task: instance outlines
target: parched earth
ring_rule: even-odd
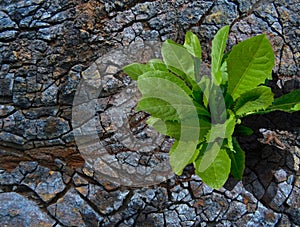
[[[160,42],[170,38],[181,43],[187,30],[193,30],[201,40],[205,65],[209,70],[211,40],[218,29],[227,24],[231,25],[229,47],[253,35],[263,33],[270,39],[276,58],[273,79],[269,84],[277,97],[299,87],[300,67],[299,63],[300,55],[300,3],[296,0],[285,1],[243,0],[200,1],[182,0],[175,1],[141,0],[52,0],[1,0],[0,5],[0,190],[0,226],[7,226],[247,226],[300,226],[300,112],[292,114],[276,113],[242,119],[244,123],[255,131],[255,135],[239,139],[246,153],[246,168],[243,181],[237,182],[231,178],[222,189],[214,191],[193,174],[193,168],[188,167],[182,176],[174,176],[164,164],[168,158],[167,152],[173,142],[156,133],[145,124],[146,114],[133,112],[138,95],[135,84],[119,70],[122,65],[136,59],[147,59],[149,52],[146,43],[150,41]],[[129,45],[134,45],[132,49],[125,49]],[[142,50],[136,43],[144,45]],[[95,138],[102,142],[93,142]]]

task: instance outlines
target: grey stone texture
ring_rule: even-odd
[[[300,81],[299,49],[300,43],[299,17],[300,5],[297,0],[284,1],[276,0],[198,1],[186,0],[169,1],[105,0],[25,0],[1,0],[0,5],[0,226],[207,226],[300,226],[300,179],[299,175],[300,157],[299,113],[291,114],[276,113],[264,116],[243,118],[244,123],[254,129],[255,135],[245,138],[239,138],[246,153],[246,168],[243,180],[239,182],[229,179],[224,188],[215,191],[203,183],[193,172],[191,168],[187,168],[181,176],[170,175],[158,178],[164,170],[158,168],[157,179],[147,178],[149,171],[167,158],[172,141],[159,135],[145,125],[146,115],[132,111],[137,99],[135,84],[118,69],[120,62],[132,63],[132,59],[125,59],[117,53],[113,58],[103,57],[114,48],[140,41],[163,41],[169,38],[182,43],[186,31],[191,30],[197,34],[201,41],[203,49],[203,59],[209,70],[211,41],[217,30],[226,24],[231,25],[229,47],[246,38],[262,33],[267,35],[273,47],[276,59],[271,86],[277,96],[299,87]],[[96,133],[103,143],[107,152],[104,160],[110,164],[100,169],[93,169],[94,164],[100,160],[96,149],[89,156],[94,158],[86,160],[79,151],[75,139],[82,122],[85,126],[86,141],[90,140],[90,134]],[[94,84],[89,84],[85,94],[90,97],[84,97],[76,103],[76,113],[81,121],[74,128],[72,112],[74,96],[83,78],[100,79],[103,86],[98,98],[93,96],[98,92]],[[260,127],[271,129],[286,146],[284,150],[279,149],[273,141],[268,145],[258,141]],[[128,149],[128,133],[123,126],[127,121],[138,142]],[[152,182],[157,180],[162,183],[146,187],[129,187],[133,182],[142,180]],[[118,167],[127,165],[120,185],[112,176],[120,172]],[[97,125],[89,115],[85,116],[86,109],[96,110]],[[138,56],[148,57],[146,53],[134,53]],[[88,107],[84,103],[95,98]],[[105,71],[105,76],[98,76]],[[132,178],[123,177],[129,174]]]
[[[48,226],[50,227],[55,225],[56,221],[50,217],[47,213],[39,208],[38,204],[15,192],[6,192],[0,194],[0,198],[1,202],[0,207],[0,222],[1,226]]]

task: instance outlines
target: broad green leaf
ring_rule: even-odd
[[[186,165],[189,164],[191,158],[196,150],[203,126],[199,121],[197,108],[194,103],[192,98],[180,87],[175,83],[164,78],[146,76],[144,75],[138,78],[138,87],[142,94],[144,98],[143,99],[151,98],[160,99],[166,102],[172,106],[176,111],[179,117],[181,124],[180,130],[181,134],[177,146],[173,146],[170,155],[170,163],[174,172],[177,174],[181,174]],[[163,112],[158,112],[161,114]]]
[[[158,118],[152,117],[151,117],[147,120],[147,124],[154,128],[155,130],[164,135],[169,136],[176,139],[180,139],[181,131],[181,124],[177,121],[164,121]]]
[[[233,145],[234,151],[230,150],[227,150],[229,156],[231,160],[231,173],[236,179],[241,180],[242,180],[242,178],[245,166],[245,154],[244,152],[239,145],[235,138],[233,138],[232,143],[233,141]]]
[[[200,44],[200,42],[198,38],[195,34],[190,31],[188,31],[185,36],[185,41],[183,46],[187,49],[189,53],[193,55],[195,57],[199,58],[201,61],[202,57],[202,50]]]
[[[148,65],[144,64],[136,63],[132,63],[134,64],[130,64],[124,67],[123,66],[123,71],[130,77],[134,80],[137,80],[139,76],[146,72],[150,71],[151,69]]]
[[[213,81],[214,81],[216,85],[220,85],[222,81],[222,73],[221,69],[222,61],[224,53],[226,47],[226,43],[228,38],[228,35],[230,27],[228,26],[224,26],[224,27],[220,29],[214,37],[213,41],[212,41],[211,66]]]
[[[155,125],[157,125],[157,129],[158,129],[160,130],[156,130],[163,134],[165,134],[167,130],[166,125],[163,120],[162,120],[159,118],[157,118],[152,116],[148,118],[146,122],[148,125],[154,128]]]
[[[209,130],[210,130],[211,126],[210,122],[206,121],[205,119],[201,119],[199,120],[199,124],[200,128],[196,128],[196,126],[194,125],[192,120],[186,119],[182,119],[182,122],[166,120],[166,121],[161,120],[160,118],[151,117],[147,120],[147,124],[154,128],[155,130],[164,135],[166,135],[179,140],[179,139],[184,140],[189,140],[193,136],[191,135],[190,137],[189,133],[193,133],[193,130],[199,130],[199,140],[200,142],[204,140],[205,134],[206,136]],[[183,124],[183,127],[185,134],[181,139],[181,130],[182,132],[181,124]]]
[[[171,149],[169,153],[170,157],[170,164],[174,173],[178,175],[181,175],[183,170],[187,165],[191,163],[191,160],[194,155],[195,152],[197,152],[195,145],[196,144],[189,142],[191,141],[176,140]]]
[[[144,78],[159,78],[167,80],[179,87],[187,94],[191,96],[192,96],[192,90],[186,85],[184,81],[176,76],[169,72],[163,72],[158,70],[154,70],[154,71],[147,72],[142,75],[141,77]]]
[[[249,114],[256,112],[260,110],[264,110],[271,105],[274,99],[273,94],[270,88],[265,86],[261,86],[256,88],[255,88],[244,93],[238,98],[234,107],[234,110],[237,116],[241,116]]]
[[[196,143],[195,146],[196,146],[199,138],[200,128],[198,115],[200,110],[202,113],[207,112],[208,116],[210,114],[202,107],[196,104],[190,96],[179,86],[175,83],[164,78],[147,76],[146,77],[144,73],[138,80],[138,87],[142,94],[144,99],[158,99],[162,100],[170,106],[175,110],[179,117],[178,121],[182,122],[181,123],[181,139],[188,140]],[[142,109],[146,109],[150,112],[160,108],[153,107],[149,107],[149,103],[145,103]],[[156,117],[160,118],[165,115],[152,115]],[[174,120],[166,118],[161,120]],[[164,110],[158,113],[163,114]],[[192,125],[194,127],[189,127]],[[155,105],[155,103],[152,104]]]
[[[177,121],[164,121],[158,118],[152,117],[151,117],[147,120],[147,124],[148,124],[160,133],[169,136],[178,140],[180,139],[183,140],[187,138],[188,138],[189,141],[189,137],[188,132],[193,131],[194,125],[190,124],[189,125],[189,121],[185,119],[182,120],[182,123]],[[200,130],[200,135],[199,140],[204,137],[204,136],[210,128],[210,123],[203,120],[199,121],[200,129],[199,128],[195,128],[196,130]],[[184,124],[183,128],[184,128],[187,135],[182,138],[181,137],[181,133],[182,127],[181,129],[181,124]],[[191,124],[192,122],[193,121],[190,121]]]
[[[273,103],[267,110],[267,112],[269,111],[273,111],[277,110],[281,111],[290,112],[299,111],[300,109],[300,89],[296,89],[287,94],[283,95],[278,98],[275,99]]]
[[[170,73],[166,72],[158,71],[152,71],[146,73],[139,77],[138,84],[139,89],[142,93],[144,97],[163,97],[168,99],[170,104],[175,108],[176,107],[178,112],[182,114],[182,117],[193,114],[193,110],[198,115],[210,116],[209,112],[205,108],[199,104],[193,101],[192,97],[192,91],[187,87],[183,81]]]
[[[168,40],[163,43],[161,52],[162,52],[163,59],[166,64],[180,70],[181,71],[194,80],[195,80],[195,76],[194,61],[192,55],[183,47],[173,43],[172,41]]]
[[[199,158],[195,163],[195,169],[196,173],[200,176],[204,183],[205,183],[209,186],[215,189],[218,189],[222,187],[225,183],[228,178],[230,171],[231,161],[225,149],[220,149],[214,161],[204,172],[200,172],[199,169],[201,167]]]
[[[144,111],[150,114],[154,117],[162,119],[163,121],[167,121],[169,120],[173,121],[175,120],[179,120],[179,116],[175,108],[167,102],[161,99],[152,97],[147,97],[139,100],[138,104],[136,108],[137,111]]]
[[[204,154],[201,159],[199,163],[199,165],[197,169],[200,172],[204,172],[215,160],[221,148],[220,143],[216,142],[212,142],[214,143],[209,143]]]
[[[243,93],[247,91],[251,90],[260,84],[264,82],[267,78],[271,78],[271,74],[274,63],[274,55],[271,44],[265,35],[259,35],[241,42],[233,47],[229,55],[227,60],[228,78],[228,92],[233,98],[235,100]]]
[[[161,59],[152,59],[148,61],[148,64],[153,70],[166,71],[167,73],[168,69],[166,65],[165,65]]]

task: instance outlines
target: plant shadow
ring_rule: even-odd
[[[287,214],[294,223],[299,224],[300,217],[299,200],[300,192],[299,185],[300,173],[299,169],[300,161],[300,112],[296,112],[291,114],[280,112],[275,112],[268,114],[245,117],[242,122],[246,126],[251,128],[255,133],[250,136],[238,138],[240,144],[245,153],[246,157],[245,170],[242,182],[246,189],[254,195],[261,203],[275,211]],[[272,131],[278,134],[278,140],[287,145],[285,148],[275,147],[276,143],[272,141],[268,144],[262,143],[264,137],[260,132],[261,127]],[[237,181],[230,179],[225,186],[229,190],[233,188]]]

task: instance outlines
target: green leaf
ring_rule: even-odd
[[[201,118],[199,119],[200,133],[199,138],[199,142],[202,142],[207,134],[211,128],[211,123],[203,118]]]
[[[228,143],[228,147],[231,149],[233,149],[232,140],[232,135],[233,135],[236,124],[236,118],[233,112],[229,110],[228,109],[229,114],[230,114],[228,119],[227,119],[225,123],[226,125],[226,129],[225,138],[227,139]]]
[[[226,47],[226,43],[228,38],[228,35],[230,27],[229,26],[225,26],[219,30],[215,36],[212,42],[212,50],[211,57],[212,59],[211,66],[213,81],[214,81],[216,85],[220,85],[222,81],[222,73],[221,69],[222,61],[224,53]]]
[[[228,81],[227,65],[227,63],[225,60],[222,64],[220,69],[222,77],[222,84],[226,84]]]
[[[181,140],[187,140],[194,141],[198,142],[200,132],[199,119],[198,117],[199,111],[208,113],[204,108],[194,103],[193,99],[179,86],[175,83],[164,78],[156,77],[152,77],[144,76],[147,74],[143,74],[138,80],[138,87],[142,94],[144,99],[150,98],[155,100],[159,99],[164,101],[165,105],[168,103],[168,107],[166,108],[172,107],[172,115],[175,109],[179,119],[177,120],[181,122]],[[158,114],[159,115],[154,116],[159,118],[163,117],[168,117],[161,120],[173,120],[172,118],[170,119],[169,116],[174,116],[169,114],[168,110],[158,110],[162,107],[155,108],[155,103],[146,103],[141,108],[141,104],[139,103],[140,108],[150,112]],[[165,116],[163,112],[167,112],[167,115]],[[150,107],[150,105],[154,105]]]
[[[197,102],[193,101],[193,104],[196,109],[196,111],[198,115],[201,119],[201,117],[206,117],[210,118],[210,114],[206,108],[205,108]],[[188,113],[186,116],[189,117],[190,117]]]
[[[202,150],[205,145],[204,143],[200,143],[199,145],[198,143],[198,146],[193,155],[190,159],[189,164],[194,163],[197,159],[201,153]]]
[[[194,110],[197,115],[210,116],[209,112],[205,108],[199,104],[193,101],[192,97],[192,91],[187,87],[183,81],[170,73],[166,72],[158,71],[153,71],[145,73],[139,77],[138,82],[138,87],[144,97],[160,97],[160,99],[167,99],[170,104],[174,107],[181,116],[183,118],[189,115],[193,114]]]
[[[162,52],[163,59],[166,64],[180,70],[181,71],[194,80],[195,80],[195,76],[194,61],[192,55],[183,47],[179,45],[174,43],[173,41],[168,40],[163,43],[161,52]]]
[[[148,61],[148,65],[149,65],[151,69],[155,70],[164,71],[168,72],[168,68],[167,67],[163,62],[161,59],[152,59]]]
[[[151,69],[148,65],[144,64],[136,63],[132,63],[134,64],[130,64],[124,67],[123,66],[123,71],[130,77],[134,80],[137,80],[139,76],[146,72],[150,71]]]
[[[260,110],[264,110],[271,105],[274,99],[273,94],[270,88],[265,86],[262,86],[255,88],[244,93],[238,98],[234,107],[234,110],[237,116],[240,116],[247,115]]]
[[[177,174],[181,174],[185,166],[189,163],[191,158],[196,150],[198,142],[203,134],[207,133],[209,122],[207,122],[203,119],[199,120],[198,116],[199,112],[207,112],[204,108],[195,103],[191,97],[179,86],[175,83],[165,78],[149,76],[145,72],[138,80],[138,87],[142,94],[144,99],[160,99],[164,101],[164,105],[167,103],[173,107],[178,115],[181,125],[180,129],[181,135],[176,146],[173,145],[170,155],[170,163],[174,172]],[[156,105],[155,102],[151,104],[147,103],[140,109],[146,109],[150,112],[154,111],[159,117],[165,117],[163,111],[158,110],[163,107],[156,108],[150,105]],[[169,112],[166,117],[169,118]]]
[[[179,140],[180,139],[181,131],[181,125],[179,122],[175,121],[164,121],[158,118],[152,117],[151,117],[147,120],[147,124],[154,128],[157,131],[162,134]]]
[[[211,129],[206,137],[207,138],[207,142],[210,143],[217,141],[217,139],[219,139],[230,138],[232,135],[233,134],[236,123],[236,119],[233,113],[230,112],[229,118],[222,124],[213,124],[211,128]]]
[[[161,99],[152,97],[148,97],[150,98],[144,98],[140,99],[136,108],[137,111],[144,111],[150,114],[154,117],[162,119],[164,121],[170,120],[172,120],[170,121],[179,120],[179,116],[175,108],[167,102]]]
[[[299,111],[300,109],[300,89],[296,89],[287,94],[280,96],[280,97],[275,99],[273,103],[267,110],[267,112],[278,110],[280,111],[289,112]]]
[[[202,94],[201,90],[197,84],[197,82],[193,79],[185,74],[185,73],[178,69],[174,67],[170,66],[168,66],[168,69],[173,73],[184,81],[187,85],[187,86],[191,88],[193,93],[193,99],[194,97],[195,101],[198,101],[200,97]]]
[[[209,186],[215,189],[218,189],[222,187],[225,183],[228,178],[230,171],[231,161],[225,149],[220,149],[214,161],[204,172],[200,172],[199,169],[201,165],[199,165],[200,163],[199,159],[196,160],[195,164],[195,168],[196,174],[200,176],[204,183],[205,183]]]
[[[200,128],[198,128],[193,124],[193,120],[188,119],[182,119],[182,121],[181,122],[177,121],[166,120],[166,121],[161,120],[160,118],[151,117],[147,120],[147,124],[154,128],[155,130],[164,135],[169,136],[178,140],[184,140],[188,141],[194,136],[189,134],[195,130],[199,130],[199,137],[198,141],[203,141],[205,136],[208,132],[210,130],[211,126],[210,122],[206,121],[207,120],[201,119],[199,120],[199,124]],[[185,135],[181,137],[181,134],[182,130],[185,134]]]
[[[218,86],[213,83],[212,83],[210,87],[209,96],[209,109],[211,114],[211,118],[213,123],[224,123],[227,117],[226,106],[226,105],[223,93],[224,91],[222,86]]]
[[[183,80],[169,72],[165,72],[157,70],[152,70],[154,71],[147,72],[142,75],[141,78],[145,79],[146,78],[159,78],[161,79],[170,81],[170,82],[175,84],[173,85],[180,87],[187,95],[192,96],[192,90],[187,86]]]
[[[226,138],[228,142],[228,146],[232,149],[232,136],[236,122],[236,121],[235,117],[233,113],[230,113],[230,115],[228,119],[222,124],[212,124],[211,128],[206,136],[207,142],[209,144],[199,164],[199,166],[198,171],[202,172],[206,170],[215,159],[218,153],[218,152],[221,148],[222,141]]]
[[[163,43],[161,52],[164,60],[156,59],[151,60],[146,64],[135,63],[124,67],[124,71],[133,79],[137,80],[137,84],[142,96],[136,109],[148,112],[152,115],[146,122],[159,132],[176,139],[169,154],[171,167],[176,174],[181,174],[186,165],[193,163],[197,174],[201,177],[203,181],[213,188],[219,188],[224,185],[230,172],[238,179],[242,179],[245,163],[245,155],[233,135],[241,135],[253,133],[251,129],[240,125],[242,116],[254,113],[263,113],[278,110],[291,112],[300,110],[300,90],[291,93],[274,100],[271,89],[260,85],[270,79],[274,61],[274,54],[271,46],[265,35],[259,35],[240,43],[224,54],[230,26],[226,26],[219,30],[213,40],[211,59],[212,78],[204,75],[199,76],[202,51],[198,37],[191,32],[187,32],[183,46],[170,40]]]
[[[169,70],[176,76],[182,79],[187,85],[189,87],[193,90],[192,87],[193,89],[193,84],[197,83],[191,78],[185,74],[185,73],[178,69],[169,65],[168,66],[168,70]]]
[[[193,55],[195,57],[199,58],[201,61],[202,57],[202,50],[200,44],[200,42],[198,38],[195,34],[190,31],[188,31],[185,36],[185,41],[183,46],[187,49],[189,53]]]
[[[291,107],[291,111],[299,111],[300,109],[300,104],[296,104],[292,109]]]
[[[226,109],[232,109],[232,106],[234,102],[232,96],[230,94],[226,93],[224,98],[225,100]]]
[[[265,81],[267,78],[271,78],[271,74],[274,63],[274,55],[271,44],[265,35],[259,35],[241,42],[233,47],[229,55],[227,60],[228,78],[228,93],[232,95],[233,99],[236,100],[241,94],[254,88]]]
[[[198,84],[199,87],[203,94],[203,102],[205,107],[207,107],[208,106],[210,90],[210,80],[208,76],[207,75],[203,75],[205,76],[202,76],[199,83]]]
[[[196,149],[197,144],[196,144],[193,142],[180,140],[176,140],[169,153],[170,157],[170,164],[174,173],[178,175],[181,175],[184,168],[191,162],[191,158],[193,157],[195,152],[197,152]]]
[[[234,151],[230,150],[227,150],[229,156],[231,160],[231,173],[236,179],[241,180],[242,180],[243,174],[245,167],[245,154],[244,152],[239,145],[235,138],[233,138],[232,143],[233,141],[233,145]]]
[[[175,85],[179,87],[187,94],[191,96],[193,94],[191,89],[186,85],[184,81],[176,76],[169,72],[164,72],[156,70],[157,71],[152,71],[144,73],[141,78],[159,78],[170,81],[170,82],[175,84]]]
[[[221,148],[220,143],[216,142],[212,142],[214,143],[209,143],[203,156],[199,163],[199,165],[197,169],[200,172],[204,172],[215,160]]]

